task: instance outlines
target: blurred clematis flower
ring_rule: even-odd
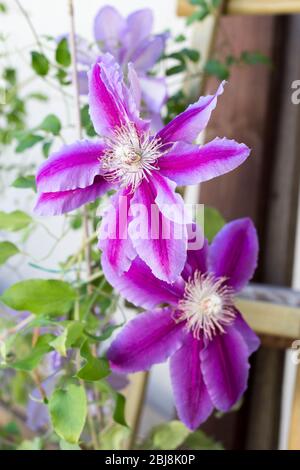
[[[155,278],[145,263],[138,258],[134,260],[128,272],[121,277],[106,262],[103,267],[108,280],[123,296],[136,305],[150,310],[138,315],[127,324],[113,342],[107,354],[113,370],[125,373],[130,373],[149,369],[152,365],[170,360],[170,372],[176,407],[179,417],[187,427],[193,430],[208,418],[214,408],[226,412],[240,399],[247,386],[249,367],[248,357],[259,347],[259,340],[244,320],[234,304],[234,295],[244,287],[252,276],[257,265],[258,245],[256,231],[250,219],[240,219],[227,224],[217,235],[210,246],[206,243],[201,250],[188,252],[187,261],[181,276],[176,283],[170,285]],[[160,304],[170,304],[166,307],[153,308]]]
[[[158,60],[164,52],[168,34],[153,35],[153,14],[151,9],[147,8],[136,11],[125,18],[112,6],[107,5],[100,9],[94,20],[94,36],[97,48],[91,48],[87,41],[80,37],[77,38],[78,55],[77,59],[83,68],[79,73],[79,84],[81,94],[88,94],[88,82],[87,71],[101,55],[108,52],[113,55],[126,75],[128,64],[132,64],[137,72],[141,87],[141,105],[143,114],[155,121],[156,127],[162,127],[162,122],[160,116],[161,109],[167,99],[167,89],[165,79],[149,74]]]
[[[187,185],[196,184],[224,174],[238,167],[250,154],[249,148],[232,140],[218,138],[200,147],[192,143],[206,126],[219,96],[223,91],[222,83],[215,94],[202,97],[155,134],[151,136],[149,122],[140,118],[137,97],[139,93],[136,75],[130,68],[130,87],[125,86],[120,68],[111,55],[107,53],[99,63],[95,64],[89,74],[89,98],[91,119],[100,138],[97,142],[84,140],[65,147],[50,157],[38,170],[37,179],[38,200],[35,209],[38,215],[57,215],[70,211],[99,197],[111,188],[117,191],[111,199],[111,207],[102,220],[99,245],[104,257],[120,274],[128,270],[133,260],[137,255],[148,264],[155,276],[172,283],[183,270],[186,259],[187,238],[185,210],[183,200],[175,190],[177,185]],[[137,236],[137,219],[143,231],[142,236]]]

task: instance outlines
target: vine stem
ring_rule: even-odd
[[[78,139],[82,139],[82,131],[81,120],[80,105],[79,84],[78,80],[77,61],[76,32],[75,34],[75,17],[73,0],[68,0],[69,7],[70,27],[70,42],[72,61],[72,77],[74,88],[76,126],[77,134]],[[83,243],[85,247],[85,255],[87,274],[87,278],[90,279],[92,275],[91,256],[91,248],[89,240],[89,222],[87,209],[84,205],[83,212]],[[98,439],[93,418],[88,411],[87,416],[88,425],[90,429],[93,446],[95,450],[99,449]],[[88,283],[87,288],[88,293],[92,294],[92,285]]]
[[[78,139],[82,139],[81,113],[80,112],[80,101],[79,86],[77,64],[77,50],[76,43],[75,22],[74,5],[73,0],[68,0],[69,6],[70,28],[70,44],[72,59],[72,79],[74,87],[75,108],[76,126],[77,135]],[[89,230],[88,211],[84,205],[83,212],[83,220],[84,242],[86,242],[89,238]],[[89,243],[85,243],[85,251],[87,274],[90,278],[92,274],[91,263],[91,249]],[[88,289],[91,293],[91,286],[88,286]]]

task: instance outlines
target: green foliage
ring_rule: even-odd
[[[86,103],[81,109],[81,123],[86,132],[86,133],[89,137],[93,137],[97,135],[97,133],[96,133],[92,122],[90,116],[89,111],[89,107]]]
[[[91,352],[89,346],[88,341],[85,341],[82,346],[80,350],[81,357],[86,360],[85,364],[77,373],[77,377],[83,380],[88,381],[97,381],[102,379],[108,376],[110,372],[108,361],[106,359],[94,357]]]
[[[215,59],[210,59],[212,60],[208,60],[205,66],[205,70],[208,75],[212,75],[219,79],[220,80],[225,80],[229,78],[230,72],[228,66],[220,61]]]
[[[48,73],[50,68],[50,64],[48,59],[47,58],[43,53],[35,51],[31,51],[31,65],[34,70],[38,75],[42,76],[46,76]]]
[[[32,450],[42,450],[42,442],[41,438],[37,437],[36,437],[32,440],[25,440],[18,446],[17,450],[27,451]]]
[[[41,124],[40,123],[39,129],[43,130],[56,136],[60,134],[61,128],[61,123],[59,119],[56,115],[52,114],[49,114],[49,115],[45,117]]]
[[[214,208],[208,206],[204,206],[204,233],[209,242],[211,242],[214,237],[221,229],[225,224],[226,222],[225,220],[218,210]],[[199,224],[202,221],[198,221]]]
[[[30,352],[30,353],[23,358],[11,363],[10,366],[17,370],[26,371],[31,371],[37,367],[42,359],[46,354],[52,350],[50,343],[53,338],[53,335],[48,334],[40,337],[39,338],[34,348]]]
[[[85,424],[87,412],[87,402],[86,393],[84,387],[73,384],[68,384],[65,389],[58,389],[54,391],[49,401],[49,410],[52,424],[55,431],[61,439],[72,444],[77,444]]]
[[[6,13],[7,11],[7,7],[5,3],[1,2],[0,3],[0,13]]]
[[[62,38],[64,39],[61,39],[57,46],[55,54],[55,56],[57,63],[65,67],[66,67],[70,66],[71,62],[71,56],[70,52],[67,38]]]
[[[16,245],[12,243],[7,241],[2,241],[4,242],[0,242],[0,265],[2,265],[9,259],[19,253],[19,250]]]
[[[240,59],[240,61],[246,63],[244,64],[252,65],[256,65],[260,64],[267,65],[271,65],[271,59],[267,56],[258,51],[252,51],[254,52],[249,51],[245,51],[241,54]]]
[[[205,434],[203,431],[199,430],[198,431],[191,433],[184,442],[182,446],[184,449],[197,450],[224,450],[223,446],[221,444]]]
[[[31,133],[25,133],[27,134],[19,136],[19,141],[17,146],[15,150],[16,152],[17,153],[21,153],[30,148],[31,148],[43,140],[43,137],[39,135]]]
[[[64,322],[65,327],[63,333],[55,338],[50,344],[58,353],[65,357],[67,356],[67,352],[70,347],[73,346],[76,341],[81,337],[83,330],[83,324],[77,321],[71,321],[69,322]]]
[[[124,396],[122,394],[115,392],[115,409],[113,414],[113,418],[115,422],[121,425],[126,427],[128,426],[126,421],[125,414],[125,408],[126,400]]]
[[[0,212],[0,230],[8,231],[12,231],[13,232],[21,230],[28,227],[32,222],[32,218],[29,215],[22,211],[18,210],[9,213],[1,211]]]
[[[124,449],[125,443],[129,437],[130,433],[129,429],[125,427],[118,424],[114,424],[111,426],[101,434],[100,450],[120,450]]]
[[[156,427],[152,432],[152,438],[153,444],[155,449],[164,450],[170,450],[178,448],[182,444],[189,434],[191,432],[179,421],[174,420],[163,424]]]
[[[63,315],[69,311],[73,304],[76,298],[76,293],[72,286],[66,282],[58,280],[52,280],[32,279],[19,282],[6,289],[0,298],[2,302],[14,310],[29,311],[38,315],[42,314]]]
[[[31,189],[34,191],[36,191],[36,183],[35,176],[33,175],[28,175],[26,176],[21,176],[15,179],[15,180],[12,184],[13,187],[23,189]]]

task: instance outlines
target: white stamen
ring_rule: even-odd
[[[202,274],[196,271],[193,277],[191,277],[186,285],[183,299],[179,303],[179,313],[176,317],[176,321],[186,321],[187,329],[192,332],[195,338],[199,339],[203,336],[210,340],[218,333],[225,333],[224,326],[229,325],[234,320],[235,314],[233,303],[233,290],[224,284],[226,277],[217,278],[210,274]]]
[[[159,169],[156,165],[158,158],[164,154],[162,148],[164,144],[150,136],[149,132],[139,135],[134,124],[127,124],[115,130],[114,135],[108,141],[108,148],[101,160],[101,168],[104,172],[104,176],[107,180],[120,183],[121,187],[129,187],[133,193],[143,179],[148,177],[152,171]]]

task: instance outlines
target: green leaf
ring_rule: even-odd
[[[87,381],[97,381],[102,379],[108,376],[110,372],[109,364],[107,360],[102,358],[97,358],[92,355],[87,341],[85,341],[82,346],[80,350],[81,357],[82,357],[87,361],[85,365],[77,372],[76,376],[81,379]]]
[[[176,42],[178,43],[183,42],[186,40],[186,36],[182,34],[178,34],[180,35],[176,36],[175,41]]]
[[[217,209],[208,206],[204,206],[204,233],[209,242],[213,241],[212,240],[225,224],[226,222],[222,215],[221,215]]]
[[[19,253],[19,249],[13,243],[6,241],[2,241],[4,242],[0,242],[0,265],[2,265],[10,258]]]
[[[194,49],[184,48],[182,51],[182,53],[188,57],[192,62],[198,62],[200,59],[200,55],[199,51],[198,51]]]
[[[61,123],[59,119],[56,115],[52,114],[49,114],[42,122],[39,127],[40,129],[57,136],[60,133],[61,129]]]
[[[32,67],[37,74],[41,76],[45,76],[48,74],[50,66],[49,62],[47,58],[44,54],[41,53],[36,51],[32,51],[31,54],[31,63]]]
[[[175,420],[158,426],[154,429],[152,433],[152,437],[153,443],[156,449],[165,450],[170,450],[175,449],[181,445],[186,439],[190,432],[180,421]]]
[[[191,433],[184,442],[182,446],[186,449],[195,450],[223,450],[223,446],[220,443],[209,437],[203,432],[203,431],[199,430],[198,431]]]
[[[17,74],[15,69],[10,67],[9,67],[4,70],[3,78],[10,84],[10,85],[15,86],[17,82]]]
[[[0,4],[0,11],[1,13],[5,13],[7,12],[7,8],[6,6],[2,1]]]
[[[42,152],[45,158],[48,158],[50,152],[50,148],[51,148],[53,142],[51,141],[47,141],[49,142],[45,142],[42,147]]]
[[[48,97],[45,94],[37,92],[32,92],[34,93],[30,93],[28,96],[29,99],[33,99],[39,101],[45,102],[48,101]]]
[[[71,62],[71,56],[68,43],[67,38],[63,38],[58,44],[56,50],[55,56],[57,63],[58,63],[63,66],[66,67],[70,66]]]
[[[21,153],[26,150],[33,147],[35,145],[45,139],[42,136],[30,133],[19,139],[19,142],[15,150],[17,154],[18,153]]]
[[[58,280],[52,280],[32,279],[19,282],[6,289],[0,298],[3,303],[15,310],[22,310],[29,311],[35,314],[49,314],[62,315],[68,312],[76,298],[76,293],[72,286],[66,282]]]
[[[5,213],[7,212],[0,211],[0,230],[13,231],[13,232],[18,231],[27,227],[32,223],[32,219],[29,215],[22,211],[18,210],[17,210],[10,213]]]
[[[63,334],[57,337],[50,343],[53,348],[63,356],[66,357],[68,348],[70,348],[80,337],[83,331],[83,326],[80,322],[72,321],[67,324],[64,330]]]
[[[224,80],[228,79],[230,74],[227,65],[226,65],[219,61],[215,59],[211,59],[206,63],[205,67],[205,71],[210,75],[216,76],[219,80]]]
[[[121,394],[116,392],[115,395],[115,408],[113,416],[114,421],[119,424],[123,426],[128,426],[126,422],[125,415],[125,407],[126,401],[125,397]]]
[[[68,384],[66,389],[57,389],[52,395],[49,401],[49,410],[52,424],[55,431],[60,438],[72,444],[77,444],[84,427],[87,413],[87,400],[84,387],[72,384]]]
[[[166,74],[167,76],[171,76],[185,71],[186,68],[185,64],[180,64],[166,70]]]
[[[108,429],[101,433],[101,437],[100,450],[109,450],[113,449],[116,450],[120,450],[124,449],[125,443],[128,438],[130,434],[129,428],[116,424],[114,424],[108,428]]]
[[[104,331],[101,335],[97,336],[90,334],[88,331],[84,330],[84,333],[91,339],[98,342],[104,341],[111,337],[111,336],[115,330],[123,326],[124,324],[123,322],[122,324],[114,325],[109,325]]]
[[[24,358],[16,361],[10,364],[10,368],[11,367],[17,370],[27,371],[31,371],[37,367],[44,356],[46,354],[52,350],[50,343],[54,335],[46,334],[48,335],[41,336],[38,340],[35,346],[29,354]]]
[[[36,191],[36,187],[35,176],[33,175],[29,175],[27,176],[21,176],[16,179],[12,184],[12,186],[16,188],[27,189],[31,189],[35,191]]]
[[[241,61],[242,61],[247,64],[252,65],[262,64],[267,65],[271,65],[271,59],[267,56],[259,52],[254,52],[244,51],[241,55]]]

